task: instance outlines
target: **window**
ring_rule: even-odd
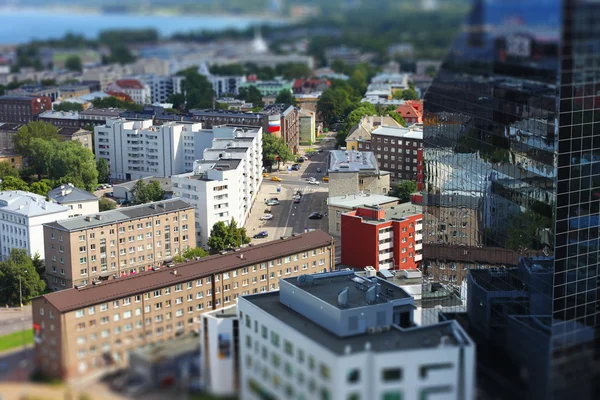
[[[284,340],[284,348],[287,355],[293,356],[294,350],[292,343],[286,340],[285,342]]]
[[[347,378],[347,382],[350,383],[358,383],[360,380],[360,370],[355,368],[356,369],[351,369],[348,373]]]
[[[76,318],[80,318],[84,316],[84,310],[77,310],[75,314],[76,316]]]
[[[398,391],[387,391],[389,392],[384,392],[382,395],[382,400],[402,400],[403,396],[402,397],[402,392]],[[420,397],[423,398],[427,398],[425,397]]]
[[[402,378],[402,370],[399,368],[386,368],[388,369],[383,369],[382,374],[382,381],[387,382],[400,381]]]

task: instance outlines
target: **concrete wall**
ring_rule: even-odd
[[[359,191],[364,191],[373,194],[387,194],[390,188],[390,174],[382,174],[378,176],[364,176],[360,177],[359,184]]]
[[[358,173],[348,172],[335,172],[329,171],[329,195],[330,197],[346,195],[359,193],[359,177]]]

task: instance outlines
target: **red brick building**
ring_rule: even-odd
[[[50,97],[44,96],[12,95],[6,95],[4,96],[0,96],[0,122],[28,123],[33,120],[36,115],[48,110],[52,110],[52,101]]]
[[[382,208],[376,205],[359,207],[353,211],[342,214],[341,219],[342,264],[352,267],[363,269],[367,266],[373,266],[376,270],[385,269],[415,269],[419,267],[422,257],[422,214],[421,207],[410,203],[405,203],[386,209]]]

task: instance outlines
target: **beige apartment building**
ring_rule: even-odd
[[[314,231],[256,245],[223,254],[149,271],[80,288],[72,288],[35,298],[32,303],[33,322],[35,334],[35,366],[45,374],[62,379],[77,378],[109,366],[126,364],[129,350],[172,339],[199,329],[200,314],[235,304],[239,296],[261,293],[279,289],[279,279],[330,270],[334,265],[335,245],[331,236],[322,231]]]
[[[169,262],[176,255],[190,247],[196,247],[195,231],[194,208],[178,198],[102,212],[92,215],[76,217],[44,224],[44,242],[46,275],[49,288],[56,291],[82,285],[89,285],[140,273]]]

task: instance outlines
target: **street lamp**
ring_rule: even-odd
[[[22,277],[20,273],[19,276],[19,288],[20,304],[21,310],[23,306],[22,299],[22,288],[21,281]],[[25,270],[24,273],[27,273],[27,270]]]

